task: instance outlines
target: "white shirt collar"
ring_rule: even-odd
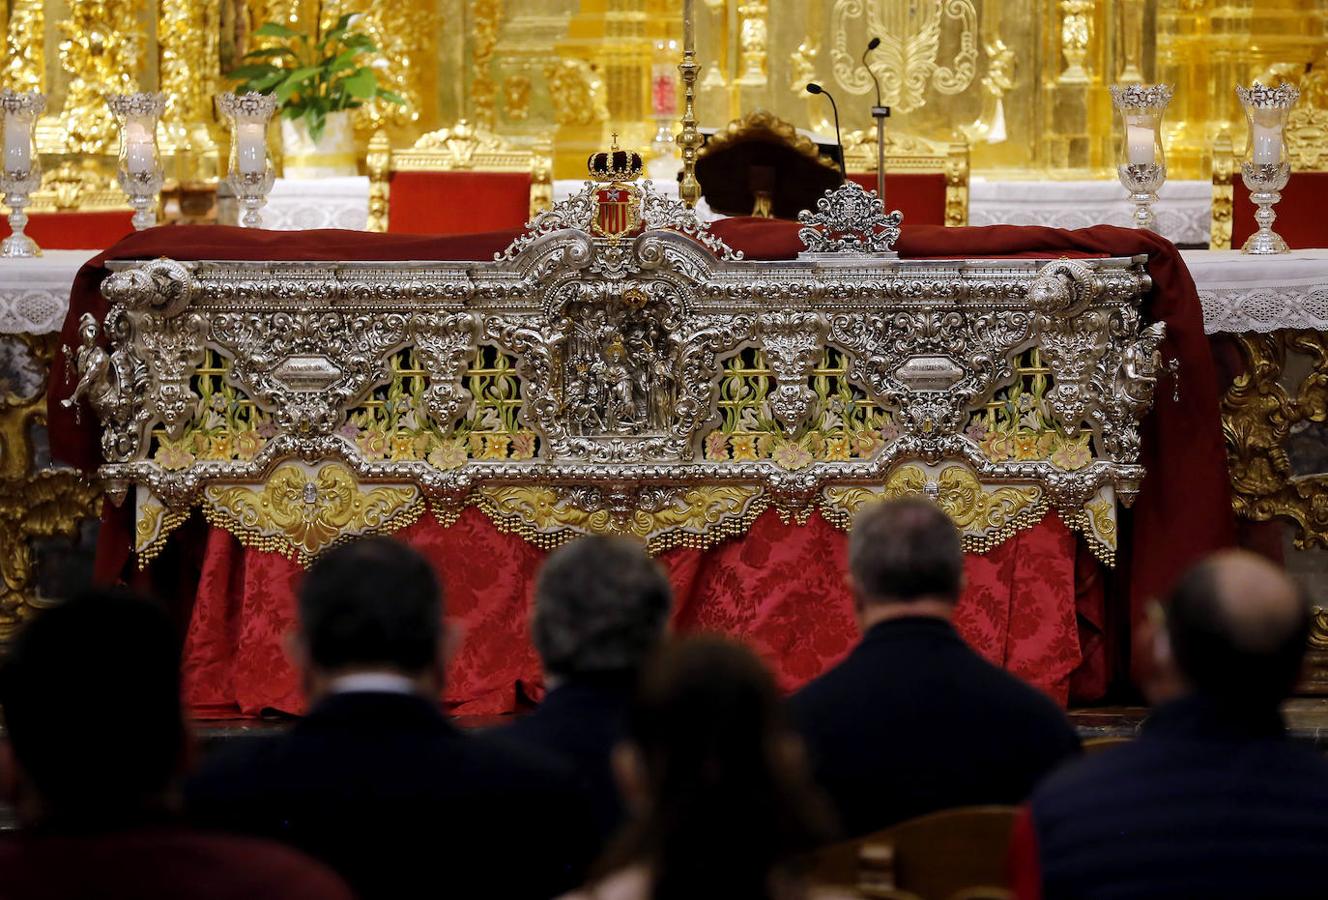
[[[414,695],[417,691],[415,682],[402,675],[380,672],[367,672],[344,675],[333,679],[327,690],[328,694],[361,693],[367,692]]]

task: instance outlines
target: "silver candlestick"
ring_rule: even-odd
[[[143,230],[157,225],[158,196],[164,181],[164,173],[156,138],[157,124],[165,109],[166,101],[165,95],[160,93],[111,94],[107,99],[108,106],[120,124],[120,150],[117,169],[117,181],[126,194],[133,212],[132,223],[135,230]]]
[[[226,92],[217,96],[217,106],[230,124],[232,134],[228,181],[243,211],[239,223],[245,228],[261,228],[261,208],[265,205],[275,177],[272,161],[267,149],[267,133],[269,124],[278,105],[275,97],[252,92],[241,95]]]
[[[34,134],[37,119],[46,108],[46,97],[35,91],[20,93],[6,87],[0,94],[0,114],[3,118],[3,135],[4,157],[0,172],[0,189],[4,195],[4,202],[11,210],[8,219],[12,233],[0,243],[0,257],[25,258],[41,255],[41,250],[33,239],[23,232],[29,219],[25,211],[31,193],[41,186],[41,159],[35,148]]]
[[[1247,239],[1242,247],[1242,254],[1269,255],[1289,252],[1287,242],[1271,228],[1277,215],[1273,210],[1289,180],[1290,170],[1283,133],[1290,110],[1299,98],[1298,88],[1284,83],[1272,89],[1255,82],[1248,89],[1237,85],[1235,90],[1245,112],[1249,128],[1249,139],[1241,170],[1243,183],[1250,192],[1250,199],[1258,207],[1255,214],[1258,230]]]
[[[1124,131],[1119,153],[1118,176],[1135,207],[1133,215],[1135,227],[1156,231],[1156,217],[1152,207],[1158,200],[1158,191],[1166,179],[1165,151],[1161,141],[1161,119],[1172,97],[1172,86],[1165,84],[1147,85],[1146,84],[1112,85],[1110,91],[1114,106],[1121,115]]]

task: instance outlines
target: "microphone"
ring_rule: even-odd
[[[836,134],[836,141],[839,151],[839,166],[841,170],[841,177],[847,181],[846,169],[844,158],[844,151],[842,143],[837,105],[832,95],[819,84],[813,82],[806,85],[806,91],[811,94],[818,94],[823,95],[830,101],[834,114]]]
[[[873,37],[868,44],[862,55],[862,63],[875,85],[876,102],[875,107],[882,107],[882,100],[881,87],[878,78],[870,67],[867,62],[867,56],[881,44],[880,37]]]
[[[885,192],[884,153],[884,131],[885,119],[890,116],[890,108],[883,105],[880,82],[878,78],[867,62],[867,56],[881,44],[880,37],[873,37],[869,42],[861,58],[864,67],[875,85],[876,103],[871,109],[871,114],[875,120],[877,133],[877,193],[884,203]]]

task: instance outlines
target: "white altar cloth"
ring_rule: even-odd
[[[358,230],[366,230],[368,221],[369,179],[366,175],[312,180],[276,179],[267,204],[262,210],[263,227],[270,230],[305,230],[331,228]]]
[[[1133,227],[1133,208],[1124,189],[1117,180],[1059,181],[1055,180],[1001,181],[975,177],[970,182],[969,225],[1011,224],[1048,226],[1071,229],[1103,224]],[[1159,233],[1178,244],[1205,244],[1209,241],[1212,186],[1211,181],[1167,181],[1159,193],[1159,201],[1154,207]]]
[[[0,259],[0,334],[41,334],[60,330],[69,305],[70,292],[75,276],[82,265],[101,251],[95,250],[46,250],[41,257]]]
[[[1328,249],[1315,249],[1270,256],[1243,255],[1240,251],[1182,251],[1182,255],[1195,281],[1203,307],[1206,332],[1267,332],[1287,328],[1328,330]]]

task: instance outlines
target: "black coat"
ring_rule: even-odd
[[[1328,897],[1324,868],[1328,860],[1328,763],[1312,749],[1287,740],[1277,711],[1238,716],[1203,699],[1189,698],[1157,708],[1135,742],[1097,754],[1062,770],[1037,789],[1030,802],[1046,898],[1277,898],[1281,900]]]
[[[243,742],[208,761],[187,787],[186,802],[192,819],[200,825],[277,838],[325,862],[344,876],[361,898],[474,897],[544,898],[572,887],[592,849],[588,818],[571,771],[550,758],[497,740],[458,732],[430,702],[413,696],[364,692],[332,695],[315,706],[287,735]]]
[[[635,683],[635,673],[614,673],[601,676],[585,676],[569,679],[550,691],[536,710],[494,733],[501,738],[536,750],[555,754],[574,768],[602,841],[607,841],[621,825],[623,812],[611,765],[612,749],[621,738]]]
[[[977,804],[1017,804],[1024,800],[1041,777],[1080,749],[1080,741],[1064,714],[1050,698],[1006,672],[986,662],[963,642],[948,621],[930,617],[911,617],[877,623],[844,661],[790,698],[793,719],[806,739],[816,775],[837,809],[846,836],[859,836],[935,810]]]

